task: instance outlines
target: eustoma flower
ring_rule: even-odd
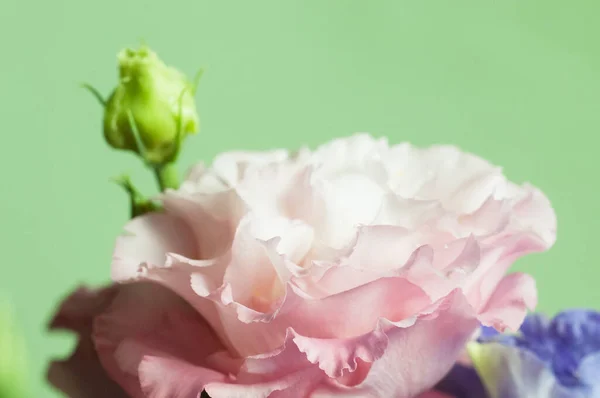
[[[430,389],[446,374],[481,323],[502,331],[519,329],[527,309],[537,305],[534,279],[522,273],[506,274],[509,267],[524,254],[548,249],[555,241],[555,215],[546,197],[531,185],[517,185],[507,180],[499,169],[480,158],[444,145],[421,150],[406,143],[389,147],[386,141],[362,134],[329,142],[314,151],[231,152],[218,156],[211,167],[196,165],[178,190],[169,190],[159,197],[164,211],[133,218],[116,244],[111,272],[115,285],[99,291],[80,290],[64,302],[54,325],[79,331],[83,343],[96,347],[79,363],[98,360],[89,377],[111,379],[130,397],[196,397],[203,389],[212,397],[414,397]],[[64,363],[54,380],[78,373]]]
[[[593,398],[600,397],[600,313],[586,310],[569,310],[559,314],[551,320],[542,315],[537,314],[528,316],[518,334],[505,335],[488,329],[479,339],[479,343],[469,345],[473,361],[489,393],[489,398]]]

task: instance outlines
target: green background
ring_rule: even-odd
[[[312,146],[329,139],[362,130],[389,137],[392,142],[408,140],[420,145],[450,142],[503,166],[508,176],[518,182],[529,181],[542,188],[554,204],[559,220],[558,243],[550,252],[521,259],[516,267],[537,276],[541,310],[552,312],[572,305],[600,308],[598,248],[599,179],[598,152],[600,125],[600,45],[599,2],[595,0],[351,1],[222,1],[176,0],[146,2],[139,0],[55,0],[51,1],[3,0],[0,6],[0,83],[2,254],[1,295],[12,301],[28,345],[33,397],[57,397],[42,381],[48,358],[66,354],[74,339],[47,334],[44,328],[58,300],[80,283],[97,284],[107,281],[112,246],[128,215],[125,194],[108,180],[126,170],[148,194],[155,189],[151,176],[132,155],[109,150],[101,136],[101,108],[77,83],[87,80],[107,94],[116,82],[116,51],[125,46],[137,46],[143,39],[169,63],[192,75],[199,66],[207,68],[197,98],[202,120],[202,134],[187,141],[181,164],[186,166],[199,159],[210,161],[216,153],[231,149]]]

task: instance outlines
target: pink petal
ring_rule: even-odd
[[[410,199],[402,197],[391,191],[387,191],[384,196],[382,205],[373,224],[386,225],[394,225],[409,229],[416,229],[431,221],[439,218],[445,214],[444,210],[440,202],[436,200],[428,200]]]
[[[519,273],[512,273],[503,278],[482,312],[479,317],[484,324],[488,326],[492,326],[501,331],[509,329],[516,333],[526,316],[528,310],[533,310],[537,304],[537,293],[535,281],[530,275]]]
[[[187,362],[166,357],[154,356],[145,356],[138,367],[141,386],[146,398],[198,398],[206,385],[210,383],[225,380],[225,376],[209,369],[193,365]]]
[[[320,373],[320,369],[310,368],[275,380],[260,383],[248,384],[236,384],[214,383],[209,384],[204,388],[212,398],[288,398],[309,397],[311,391],[314,387],[315,382]]]
[[[249,232],[250,222],[243,222],[237,232],[232,249],[232,259],[228,265],[223,281],[231,286],[234,300],[259,311],[263,310],[260,303],[252,300],[261,297],[268,303],[278,300],[277,293],[282,294],[284,282],[281,281],[272,263],[268,252],[275,249],[269,246],[263,241],[257,239]],[[263,311],[269,311],[268,307]]]
[[[102,312],[110,303],[115,293],[113,288],[97,290],[89,290],[85,288],[80,288],[73,293],[64,301],[51,323],[50,328],[54,330],[68,330],[76,332],[79,338],[77,347],[68,359],[59,361],[53,361],[48,369],[47,376],[50,383],[71,398],[104,398],[108,396],[118,398],[126,398],[127,396],[121,388],[109,378],[99,361],[91,337],[92,322],[95,316]]]
[[[419,312],[430,303],[429,298],[422,289],[403,277],[384,277],[346,291],[320,299],[302,299],[295,302],[291,299],[283,304],[278,317],[285,321],[299,333],[305,336],[327,338],[334,337],[338,338],[358,336],[374,329],[380,316],[395,321],[408,318]],[[289,295],[296,294],[288,290]]]
[[[206,359],[210,354],[223,349],[222,343],[216,339],[206,321],[181,299],[165,288],[153,283],[135,283],[121,286],[110,307],[95,320],[93,337],[100,360],[110,376],[135,397],[139,396],[140,381],[138,377],[138,368],[147,356],[156,356],[164,358],[175,358],[192,366],[203,367]]]
[[[378,324],[374,331],[355,337],[343,339],[328,339],[310,338],[296,334],[294,336],[294,342],[298,347],[301,352],[305,353],[308,360],[312,363],[316,364],[331,378],[339,378],[343,376],[356,371],[361,362],[371,363],[377,360],[384,354],[388,341],[386,335]]]
[[[282,306],[271,313],[258,313],[234,301],[227,289],[223,289],[220,295],[211,297],[218,305],[226,332],[239,354],[245,356],[269,351],[282,344],[286,329],[290,327],[304,336],[319,338],[344,338],[358,336],[374,330],[380,316],[394,321],[401,320],[416,314],[430,303],[430,299],[424,291],[403,277],[390,277],[380,279],[341,293],[320,299],[313,299],[302,295],[289,285]]]
[[[244,361],[240,371],[236,376],[236,380],[230,384],[220,383],[212,383],[206,386],[206,391],[214,398],[261,398],[272,397],[287,398],[308,397],[313,390],[325,380],[326,376],[320,369],[309,362],[305,356],[292,341],[295,335],[290,329],[286,335],[283,345],[274,351],[255,356],[248,357]]]
[[[357,240],[347,261],[351,265],[355,267],[374,271],[383,272],[400,268],[406,263],[416,249],[425,244],[429,243],[421,234],[400,227],[387,225],[377,225],[375,226],[366,226],[359,229]]]
[[[295,282],[313,296],[323,296],[348,290],[384,276],[403,275],[432,295],[434,301],[448,294],[457,284],[443,283],[443,274],[434,269],[452,266],[452,268],[476,266],[479,259],[477,251],[470,250],[467,254],[466,239],[446,246],[453,250],[444,249],[444,238],[450,238],[441,234],[435,234],[430,231],[409,231],[401,227],[380,225],[378,226],[367,226],[359,228],[356,240],[346,256],[342,257],[339,262],[322,267],[313,267],[308,271],[306,281],[296,277]],[[446,286],[441,291],[440,283]],[[456,264],[452,265],[453,260]]]
[[[168,254],[166,264],[162,267],[141,267],[136,278],[139,281],[151,281],[166,287],[189,303],[209,324],[223,342],[228,348],[232,347],[227,338],[220,315],[214,303],[198,295],[192,288],[190,281],[190,275],[194,275],[197,282],[196,289],[203,289],[209,292],[218,290],[222,282],[225,265],[229,261],[226,256],[213,261],[205,260],[193,260],[172,254]]]
[[[364,381],[353,387],[337,386],[340,396],[365,396],[411,398],[429,388],[439,381],[450,369],[479,324],[472,309],[461,292],[457,289],[449,296],[432,307],[430,315],[420,316],[414,325],[406,325],[390,323],[386,335],[388,339],[388,345],[382,357],[373,363]]]
[[[288,151],[280,149],[269,151],[233,151],[220,154],[215,158],[212,167],[213,171],[231,186],[236,186],[239,182],[247,177],[248,171],[259,166],[264,166],[275,163],[276,164],[285,162],[289,157]]]
[[[480,157],[467,153],[462,152],[456,147],[444,145],[434,146],[427,148],[418,148],[406,143],[392,146],[384,159],[388,168],[390,181],[399,195],[406,198],[412,198],[417,197],[423,200],[439,200],[446,210],[457,213],[470,213],[476,211],[495,191],[504,187],[506,181],[503,177],[500,169],[495,167]]]
[[[515,216],[518,226],[527,228],[540,239],[544,248],[549,248],[556,242],[556,234],[557,222],[556,215],[547,197],[538,189],[527,184],[524,186],[525,194],[514,207]]]
[[[125,227],[126,234],[118,238],[113,256],[112,273],[112,279],[116,281],[129,280],[137,275],[140,264],[145,263],[156,265],[161,265],[165,263],[167,253],[173,252],[188,257],[193,258],[197,255],[194,236],[192,230],[182,221],[170,215],[162,213],[150,213],[143,216],[133,219]]]
[[[233,297],[236,301],[258,311],[266,312],[272,310],[271,305],[276,304],[279,298],[283,296],[286,284],[294,272],[301,272],[301,268],[294,264],[289,259],[299,260],[306,254],[312,242],[312,230],[305,224],[281,218],[274,219],[266,218],[259,220],[249,216],[241,221],[237,231],[231,251],[231,258],[224,276],[224,283],[231,286]]]
[[[517,259],[526,254],[543,250],[540,240],[527,233],[515,233],[507,236],[495,242],[483,244],[481,254],[481,263],[472,273],[467,279],[464,285],[464,289],[469,300],[478,311],[481,311],[488,301],[511,266]]]
[[[432,301],[445,297],[450,291],[459,286],[464,274],[467,275],[471,268],[476,267],[479,261],[479,254],[478,247],[470,244],[468,240],[464,240],[456,245],[449,245],[449,249],[455,253],[444,253],[440,250],[435,251],[428,245],[419,247],[411,253],[409,258],[403,263],[397,263],[397,258],[404,259],[405,253],[397,257],[392,242],[390,250],[377,250],[376,242],[369,257],[367,250],[362,251],[359,244],[343,264],[336,264],[313,266],[305,278],[294,278],[293,282],[314,298],[319,298],[347,291],[385,276],[402,276],[425,291]],[[390,264],[389,269],[376,269],[378,263],[383,268],[386,261]],[[435,267],[444,267],[440,271]],[[368,234],[375,237],[379,234]],[[453,248],[460,247],[460,251]],[[367,246],[366,242],[360,245]]]
[[[177,217],[163,213],[152,213],[135,219],[129,222],[126,227],[127,234],[118,238],[113,257],[112,270],[112,279],[118,282],[140,280],[151,280],[168,287],[187,301],[208,320],[214,330],[226,340],[218,314],[214,305],[195,294],[190,285],[190,277],[192,273],[202,276],[206,288],[214,290],[221,286],[227,262],[227,254],[222,258],[211,260],[192,260],[196,252],[196,238],[192,230]],[[195,206],[190,201],[181,200],[188,206]]]
[[[196,255],[190,255],[172,250],[173,252],[197,259],[207,259],[216,257],[223,254],[230,247],[238,223],[246,212],[246,205],[234,189],[208,194],[204,193],[188,194],[177,192],[167,192],[161,198],[167,213],[185,221],[192,233],[196,248]]]
[[[321,231],[325,222],[326,208],[324,196],[321,185],[311,180],[315,169],[307,166],[294,173],[288,186],[279,199],[279,203],[282,213],[289,218],[301,220],[312,226],[316,231]]]

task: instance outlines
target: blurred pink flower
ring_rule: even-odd
[[[444,145],[421,150],[405,143],[393,146],[364,134],[329,142],[313,152],[304,149],[292,154],[283,150],[261,153],[228,152],[218,157],[210,169],[198,164],[177,191],[169,191],[160,196],[165,210],[133,219],[126,227],[127,233],[117,241],[111,273],[116,285],[100,291],[80,291],[65,302],[57,317],[56,326],[80,331],[84,345],[93,341],[95,349],[84,361],[99,359],[90,373],[91,377],[111,377],[130,397],[196,397],[204,388],[212,398],[259,397],[414,397],[434,386],[449,370],[480,323],[502,330],[516,330],[537,300],[534,279],[522,273],[506,274],[513,261],[525,254],[545,250],[555,242],[555,214],[543,193],[528,185],[518,186],[506,180],[500,169],[475,156]],[[73,370],[67,364],[55,363],[52,380],[57,384]]]

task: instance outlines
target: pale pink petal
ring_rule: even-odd
[[[173,358],[201,367],[209,355],[223,349],[222,343],[216,339],[205,320],[180,298],[160,285],[152,283],[134,283],[119,286],[119,290],[109,308],[95,319],[93,336],[98,354],[103,365],[112,378],[127,390],[129,394],[137,397],[140,385],[138,367],[146,356],[157,356]]]
[[[380,279],[341,293],[320,299],[306,297],[289,285],[284,300],[280,307],[271,313],[256,312],[234,301],[228,288],[223,289],[219,295],[209,297],[218,304],[224,326],[229,339],[235,347],[237,352],[243,356],[251,355],[272,350],[282,344],[286,329],[290,327],[302,335],[317,338],[344,338],[362,335],[374,329],[380,316],[397,322],[412,316],[424,308],[431,302],[428,295],[420,288],[402,277],[391,277]]]
[[[236,234],[231,251],[231,260],[227,266],[227,270],[224,276],[224,283],[230,285],[234,300],[250,308],[263,312],[271,311],[285,292],[285,285],[294,273],[301,272],[301,268],[294,264],[293,260],[299,260],[304,257],[311,245],[313,237],[312,229],[302,222],[293,222],[286,219],[264,219],[260,222],[250,216],[241,221]]]
[[[272,262],[268,252],[275,249],[265,242],[254,237],[250,230],[251,226],[249,221],[243,222],[236,234],[232,251],[232,259],[228,265],[224,278],[224,283],[230,285],[233,300],[254,310],[266,312],[272,310],[268,306],[284,294],[285,281],[281,281]]]
[[[556,236],[556,217],[546,197],[536,189],[526,185],[520,195],[510,214],[510,220],[508,225],[496,235],[491,236],[486,239],[482,254],[482,265],[476,269],[470,277],[465,287],[467,295],[474,306],[480,310],[485,305],[512,264],[519,258],[529,253],[544,251],[553,246]]]
[[[347,172],[356,173],[365,173],[373,160],[380,158],[382,153],[386,151],[388,145],[386,137],[376,138],[364,133],[358,133],[351,136],[342,138],[335,139],[320,146],[312,154],[311,163],[317,166],[320,174],[323,174],[326,178],[331,178],[338,174]]]
[[[235,381],[230,384],[218,383],[212,383],[206,386],[206,391],[214,398],[259,398],[274,397],[285,398],[308,397],[311,391],[321,384],[326,378],[325,374],[316,366],[309,362],[305,356],[292,341],[295,334],[292,330],[288,330],[283,345],[274,351],[246,358],[243,363],[240,372],[235,376]]]
[[[265,166],[270,164],[283,162],[288,159],[289,153],[285,150],[280,149],[271,151],[232,151],[218,155],[213,162],[212,169],[224,180],[228,182],[230,186],[236,186],[239,182],[244,180],[247,175],[247,171],[258,166]]]
[[[392,147],[386,157],[385,162],[388,168],[390,182],[396,192],[404,198],[418,198],[422,200],[439,200],[445,209],[457,213],[471,213],[477,210],[490,196],[495,195],[498,190],[504,188],[506,180],[502,175],[500,169],[494,167],[481,158],[461,151],[456,147],[441,145],[423,149],[414,147],[409,144],[405,143]]]
[[[298,347],[301,352],[305,353],[308,360],[317,365],[331,378],[340,378],[345,375],[356,372],[361,362],[372,363],[381,357],[384,353],[388,342],[386,334],[379,325],[373,331],[360,336],[341,339],[330,339],[310,338],[296,334],[294,336],[294,342]]]
[[[316,381],[321,372],[318,368],[309,368],[275,380],[260,383],[248,384],[236,384],[214,383],[209,384],[204,388],[212,398],[288,398],[309,397]]]
[[[214,303],[198,295],[192,288],[190,281],[190,275],[194,275],[196,282],[196,289],[203,289],[208,292],[217,291],[222,283],[223,273],[229,260],[227,255],[214,261],[192,260],[180,256],[169,254],[165,265],[161,267],[141,267],[134,280],[141,281],[151,281],[166,287],[188,302],[208,323],[227,347],[232,348],[226,334],[218,311]]]
[[[142,360],[138,369],[141,386],[146,398],[198,398],[206,385],[212,382],[218,382],[227,379],[223,374],[176,359],[164,357],[150,356],[145,356]]]
[[[385,276],[403,276],[420,287],[435,301],[445,296],[453,289],[461,285],[466,278],[480,264],[480,250],[478,242],[472,237],[454,241],[436,250],[429,245],[418,246],[427,240],[422,233],[411,233],[399,227],[387,226],[360,227],[357,241],[347,258],[342,258],[341,264],[313,266],[307,275],[292,280],[312,297],[324,297],[354,288]]]
[[[416,249],[423,245],[428,243],[425,237],[421,234],[400,227],[389,225],[378,225],[374,226],[366,226],[359,229],[356,241],[351,253],[348,258],[348,264],[356,268],[360,268],[376,272],[384,272],[400,268],[406,263]]]
[[[509,223],[512,212],[510,199],[496,199],[491,196],[477,209],[471,213],[446,213],[436,221],[439,228],[446,230],[450,232],[457,237],[464,237],[469,235],[473,235],[481,239],[489,237],[495,237],[504,231]]]
[[[445,212],[440,202],[436,200],[421,200],[403,197],[398,195],[392,191],[386,191],[377,215],[373,224],[386,225],[395,225],[410,229],[418,228],[433,220],[441,218]]]
[[[195,259],[210,259],[223,254],[231,245],[237,224],[246,212],[246,206],[235,190],[230,189],[225,191],[209,194],[200,193],[192,194],[186,194],[175,192],[166,192],[161,198],[167,212],[186,222],[188,226],[192,231],[192,237],[196,243],[196,251],[195,256],[185,255]]]
[[[506,276],[501,281],[482,312],[479,317],[482,322],[488,326],[492,326],[501,331],[509,330],[516,332],[522,323],[528,311],[534,309],[537,304],[537,293],[535,281],[530,275],[519,273],[514,273]]]
[[[291,328],[286,330],[285,338],[281,346],[272,351],[246,357],[242,363],[239,372],[236,377],[239,382],[248,384],[258,382],[262,382],[277,379],[296,372],[315,367],[306,357],[295,342],[297,335]]]
[[[323,224],[325,223],[326,209],[323,188],[319,181],[314,181],[314,167],[307,166],[300,169],[290,177],[290,182],[285,191],[283,191],[279,200],[279,206],[283,215],[291,219],[296,219],[301,220],[312,226],[315,230],[320,231],[324,229]]]
[[[288,291],[288,296],[269,327],[278,328],[287,325],[302,335],[320,338],[341,338],[359,336],[374,329],[380,316],[395,321],[408,318],[418,313],[430,303],[430,299],[422,289],[402,277],[389,277],[379,279],[347,291],[321,299],[302,298],[292,289]]]
[[[238,356],[232,356],[233,354],[227,350],[223,350],[212,354],[207,357],[206,362],[209,368],[226,375],[234,375],[238,373],[243,363],[244,359]]]
[[[390,323],[387,331],[388,345],[382,357],[373,363],[365,379],[354,387],[336,386],[340,397],[357,397],[361,396],[411,398],[432,387],[448,372],[479,324],[472,309],[461,292],[457,290],[434,306],[430,315],[421,316],[414,324],[406,326]]]
[[[358,226],[371,224],[376,219],[383,200],[384,192],[374,181],[364,174],[343,174],[331,180],[323,181],[323,196],[326,208],[325,217],[325,223],[321,225],[318,236],[328,245],[337,248],[342,247],[352,240],[355,234],[355,230]]]
[[[150,280],[161,284],[169,288],[187,301],[207,319],[215,331],[227,341],[222,331],[223,327],[213,304],[201,298],[190,287],[190,274],[201,276],[206,289],[214,290],[222,285],[223,277],[228,261],[228,252],[221,258],[210,260],[194,260],[196,248],[196,239],[192,230],[182,221],[173,215],[161,213],[152,213],[134,219],[127,224],[126,229],[127,234],[118,238],[113,257],[112,270],[112,279],[118,282],[141,280]],[[187,206],[195,207],[192,202],[182,200]]]
[[[126,280],[135,277],[141,264],[146,263],[156,265],[161,265],[165,263],[167,253],[173,252],[191,258],[195,258],[197,254],[196,244],[192,230],[181,220],[171,215],[162,213],[150,213],[131,220],[125,227],[126,234],[118,238],[113,256],[112,271],[112,279],[116,281]]]
[[[524,195],[514,207],[515,216],[514,218],[515,228],[525,228],[529,230],[539,238],[543,242],[542,246],[547,249],[551,247],[556,241],[556,234],[557,222],[556,215],[547,197],[538,189],[528,184],[523,187]]]

